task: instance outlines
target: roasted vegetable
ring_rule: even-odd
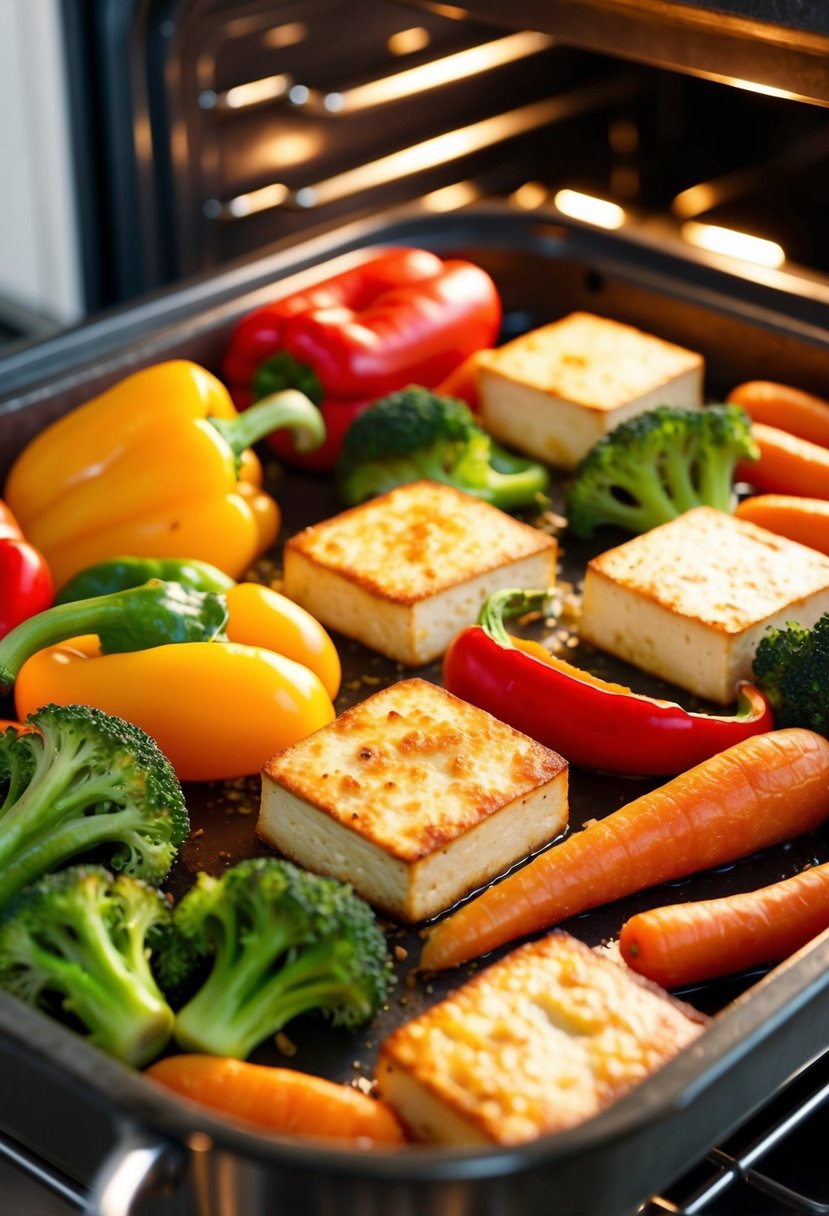
[[[381,251],[340,274],[300,292],[269,303],[242,318],[232,336],[223,365],[224,376],[239,408],[290,385],[299,389],[320,407],[327,431],[325,443],[314,452],[302,452],[290,436],[276,434],[268,440],[282,458],[306,468],[329,472],[335,464],[346,429],[373,400],[415,381],[433,387],[477,349],[493,344],[501,321],[501,302],[493,281],[482,268],[459,259],[445,261],[423,249],[399,248]]]
[[[156,885],[167,876],[178,850],[190,831],[183,793],[171,765],[150,737],[132,724],[85,705],[46,705],[30,715],[25,723],[34,730],[5,729],[0,741],[0,907],[29,883],[74,858],[105,855],[111,868]]]
[[[178,584],[152,580],[143,586],[55,606],[26,620],[0,641],[0,689],[12,687],[26,659],[41,650],[72,638],[93,635],[98,638],[103,654],[142,651],[158,646],[211,640],[221,632],[228,618],[227,601],[218,594],[187,589]]]
[[[174,1015],[151,970],[154,951],[163,946],[165,930],[173,917],[164,896],[146,884],[123,874],[114,876],[100,866],[75,866],[46,876],[22,890],[0,914],[0,987],[28,1004],[67,1023],[104,1050],[131,1065],[141,1067],[159,1055],[171,1037]]]
[[[287,427],[296,433],[298,443],[310,449],[322,443],[325,431],[318,409],[296,389],[280,393],[238,416],[225,386],[204,368],[182,359],[144,368],[46,427],[24,448],[11,467],[5,490],[7,500],[30,541],[47,557],[57,589],[87,566],[124,554],[149,557],[191,557],[214,565],[236,579],[277,539],[281,516],[276,501],[261,489],[262,467],[250,445],[275,428]]]
[[[187,1054],[168,1056],[152,1065],[145,1074],[168,1089],[203,1106],[255,1125],[259,1131],[278,1135],[350,1142],[353,1147],[365,1149],[375,1145],[396,1146],[405,1143],[403,1131],[392,1109],[382,1101],[349,1085],[335,1082],[291,1068],[282,1068],[211,1055]]]
[[[0,639],[23,621],[49,607],[53,599],[53,585],[51,573],[43,555],[26,540],[12,513],[4,503],[0,502]]]
[[[825,613],[811,629],[796,622],[790,622],[781,628],[770,628],[761,639],[753,661],[753,678],[771,702],[776,727],[800,726],[813,730],[829,738],[829,613]]]
[[[165,558],[144,558],[124,556],[109,559],[86,568],[65,583],[54,601],[58,604],[74,602],[140,586],[151,580],[175,583],[202,592],[223,593],[232,587],[235,581],[218,568],[207,563],[191,559]]]
[[[478,624],[462,630],[451,642],[443,661],[444,684],[450,692],[485,710],[563,755],[571,763],[587,768],[632,775],[674,775],[745,738],[773,728],[770,706],[759,691],[746,683],[740,687],[737,713],[726,717],[688,711],[676,703],[636,694],[627,687],[601,680],[550,653],[537,642],[508,635],[503,618],[541,610],[548,593],[507,589],[494,593],[483,605]]]
[[[455,966],[515,939],[558,924],[585,911],[639,891],[744,857],[817,828],[829,814],[829,742],[810,730],[772,731],[744,740],[620,808],[544,852],[455,911],[429,931],[421,958],[424,971]]]
[[[333,697],[340,684],[340,662],[333,643],[323,628],[297,605],[258,584],[238,584],[224,596],[198,592],[174,584],[150,583],[141,587],[56,607],[19,627],[0,642],[0,679],[13,684],[17,716],[22,718],[47,702],[88,704],[137,724],[157,741],[181,780],[219,780],[256,773],[272,754],[334,719]],[[225,620],[231,640],[216,634]],[[219,705],[229,706],[228,714],[216,712]]]
[[[186,969],[182,962],[192,956],[194,966],[202,959],[209,969],[201,984],[178,1011],[174,1033],[177,1043],[188,1050],[241,1058],[300,1014],[315,1011],[326,1015],[333,1024],[353,1028],[367,1021],[379,1010],[390,989],[390,969],[385,940],[370,907],[345,884],[302,871],[290,863],[274,858],[258,858],[238,863],[216,878],[202,872],[175,910],[174,923],[182,944],[177,958],[173,950],[162,962],[165,973],[179,986]]]
[[[538,505],[549,486],[549,472],[540,464],[508,453],[482,429],[464,401],[440,396],[421,386],[413,385],[378,400],[348,428],[335,473],[342,500],[350,507],[405,483],[425,479],[449,484],[506,511]]]
[[[738,459],[753,460],[759,455],[748,416],[737,405],[710,405],[699,411],[662,405],[621,423],[589,449],[575,470],[567,492],[566,511],[570,531],[580,538],[590,538],[598,528],[611,525],[639,534],[674,518],[685,511],[702,504],[730,512],[734,505],[733,478]]]

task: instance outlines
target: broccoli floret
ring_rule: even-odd
[[[515,456],[497,444],[477,422],[464,401],[442,396],[415,384],[378,400],[355,420],[347,429],[336,469],[337,484],[343,503],[352,506],[390,490],[396,486],[422,479],[446,483],[507,511],[537,506],[550,485],[548,471],[538,463]]]
[[[123,874],[116,877],[99,866],[76,866],[48,875],[22,890],[0,914],[0,986],[29,1005],[63,1021],[109,1053],[139,1068],[161,1053],[171,1036],[175,1016],[153,975],[151,961],[154,950],[160,947],[173,916],[163,896],[155,889]]]
[[[753,662],[754,680],[771,702],[775,725],[780,728],[797,726],[808,728],[829,738],[829,613],[825,613],[811,629],[795,622],[789,622],[782,628],[769,628],[760,641]]]
[[[186,949],[209,965],[209,971],[196,991],[177,1013],[174,1036],[181,1048],[245,1059],[258,1044],[301,1014],[317,1010],[335,1025],[353,1028],[373,1017],[386,999],[392,979],[385,939],[369,906],[345,883],[306,872],[279,858],[258,858],[240,862],[217,878],[202,873],[174,911],[174,925]],[[178,971],[182,954],[174,954],[174,965]]]
[[[189,834],[189,821],[182,790],[172,766],[153,740],[138,727],[93,707],[48,705],[28,716],[27,724],[36,729],[21,733],[10,727],[0,737],[0,907],[21,888],[72,859],[93,853],[95,861],[106,859],[110,867],[155,885],[166,877],[179,848]]]
[[[577,466],[568,490],[566,510],[570,531],[580,538],[590,538],[599,526],[613,525],[634,533],[642,533],[702,504],[726,511],[733,510],[733,473],[739,459],[757,459],[760,453],[752,437],[750,417],[736,404],[709,405],[700,411],[661,405],[621,423],[592,447]]]

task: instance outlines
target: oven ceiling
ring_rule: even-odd
[[[457,7],[425,0],[411,0],[415,7],[510,28],[528,28],[554,35],[571,45],[737,85],[747,85],[814,104],[829,105],[829,7],[824,0],[719,0],[715,5],[702,0],[562,0],[512,0],[508,6],[501,0],[474,0]]]

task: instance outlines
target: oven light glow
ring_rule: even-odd
[[[534,210],[544,205],[548,197],[548,188],[540,182],[532,181],[527,181],[510,194],[509,200],[512,205],[523,210]]]
[[[481,73],[530,56],[550,47],[555,41],[549,36],[529,31],[509,35],[366,83],[340,92],[337,112],[355,112],[401,100],[427,90],[476,76]]]
[[[278,49],[295,45],[305,40],[308,36],[308,26],[302,22],[292,22],[271,28],[263,35],[262,40],[263,45],[271,49]]]
[[[713,208],[719,200],[713,185],[709,183],[699,183],[682,191],[673,198],[671,208],[675,215],[684,219],[689,219]]]
[[[387,39],[387,48],[390,54],[397,56],[407,55],[423,49],[429,45],[431,40],[429,32],[423,27],[414,27],[398,31]]]
[[[562,189],[556,193],[553,200],[556,207],[560,212],[574,219],[607,229],[617,229],[623,226],[627,217],[623,208],[613,202],[571,189]]]
[[[205,205],[205,214],[212,219],[239,219],[266,210],[280,206],[286,201],[289,195],[288,189],[284,184],[275,183],[260,189],[236,196],[225,203],[215,200],[209,200]]]
[[[475,202],[480,196],[480,191],[471,181],[462,181],[450,185],[425,195],[422,199],[422,205],[429,211],[441,213],[459,209]]]
[[[291,78],[285,74],[279,74],[232,87],[219,96],[218,104],[220,108],[237,110],[259,105],[285,96],[292,83]]]
[[[704,224],[696,221],[688,221],[681,226],[681,235],[687,242],[705,250],[772,268],[780,267],[786,260],[785,251],[778,243],[739,231],[715,225]]]
[[[732,86],[747,91],[757,93],[762,95],[790,100],[796,100],[798,95],[788,90],[783,89],[738,78],[727,78],[728,83]]]

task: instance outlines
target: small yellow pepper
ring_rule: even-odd
[[[174,557],[181,554],[213,564],[235,579],[275,541],[281,520],[278,504],[261,489],[261,465],[249,445],[279,427],[290,427],[311,450],[325,437],[320,413],[306,397],[292,389],[274,396],[239,415],[224,385],[206,369],[182,359],[144,368],[50,425],[30,442],[12,465],[4,495],[31,542],[45,554],[57,588],[86,566],[124,553],[150,557]]]
[[[273,754],[330,722],[335,715],[331,701],[315,672],[285,656],[263,648],[222,641],[174,643],[140,651],[102,655],[97,637],[90,635],[38,651],[23,664],[14,687],[16,711],[21,720],[45,703],[91,705],[137,724],[157,741],[182,781],[222,780],[256,773]]]
[[[238,584],[224,592],[229,615],[225,631],[229,640],[274,650],[314,671],[333,700],[339,692],[342,672],[339,655],[330,636],[316,618],[295,602],[267,587],[249,582]]]

